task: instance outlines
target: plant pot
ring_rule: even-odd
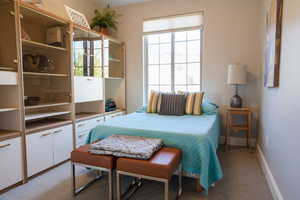
[[[109,31],[108,28],[100,27],[99,30],[100,33],[105,35],[109,35]]]

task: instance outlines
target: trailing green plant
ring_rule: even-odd
[[[117,31],[117,26],[119,23],[119,21],[118,20],[121,15],[116,12],[116,11],[109,8],[105,8],[101,11],[100,11],[96,9],[95,12],[95,17],[92,19],[91,28],[97,27],[104,28],[113,29],[111,30]]]

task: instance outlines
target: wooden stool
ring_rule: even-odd
[[[177,196],[180,196],[182,192],[182,166],[181,162],[182,154],[181,150],[174,148],[163,148],[157,152],[153,155],[151,159],[147,160],[142,160],[126,158],[117,158],[117,199],[121,200],[120,175],[125,175],[140,178],[158,181],[165,183],[165,190],[164,199],[167,200],[169,199],[169,182],[176,169],[179,169],[178,175],[179,179],[179,186]]]
[[[73,194],[76,195],[78,194],[87,188],[102,177],[101,175],[96,178],[85,185],[80,187],[79,189],[76,189],[76,182],[75,165],[78,165],[92,169],[99,170],[100,172],[104,171],[108,172],[109,184],[108,183],[109,191],[109,200],[113,200],[112,190],[113,184],[112,179],[112,175],[115,164],[115,158],[111,156],[98,155],[89,153],[90,145],[86,145],[72,151],[71,156],[72,167],[73,185]]]

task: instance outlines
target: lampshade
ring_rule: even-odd
[[[247,82],[247,72],[245,66],[237,64],[233,64],[228,66],[228,78],[227,83],[230,84],[234,84],[239,85],[246,84]]]

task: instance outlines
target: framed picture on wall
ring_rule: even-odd
[[[275,87],[279,87],[280,65],[281,43],[282,21],[283,0],[269,0],[269,7],[267,12],[266,27],[266,35],[265,58],[265,65],[264,82],[264,86],[270,88]]]

